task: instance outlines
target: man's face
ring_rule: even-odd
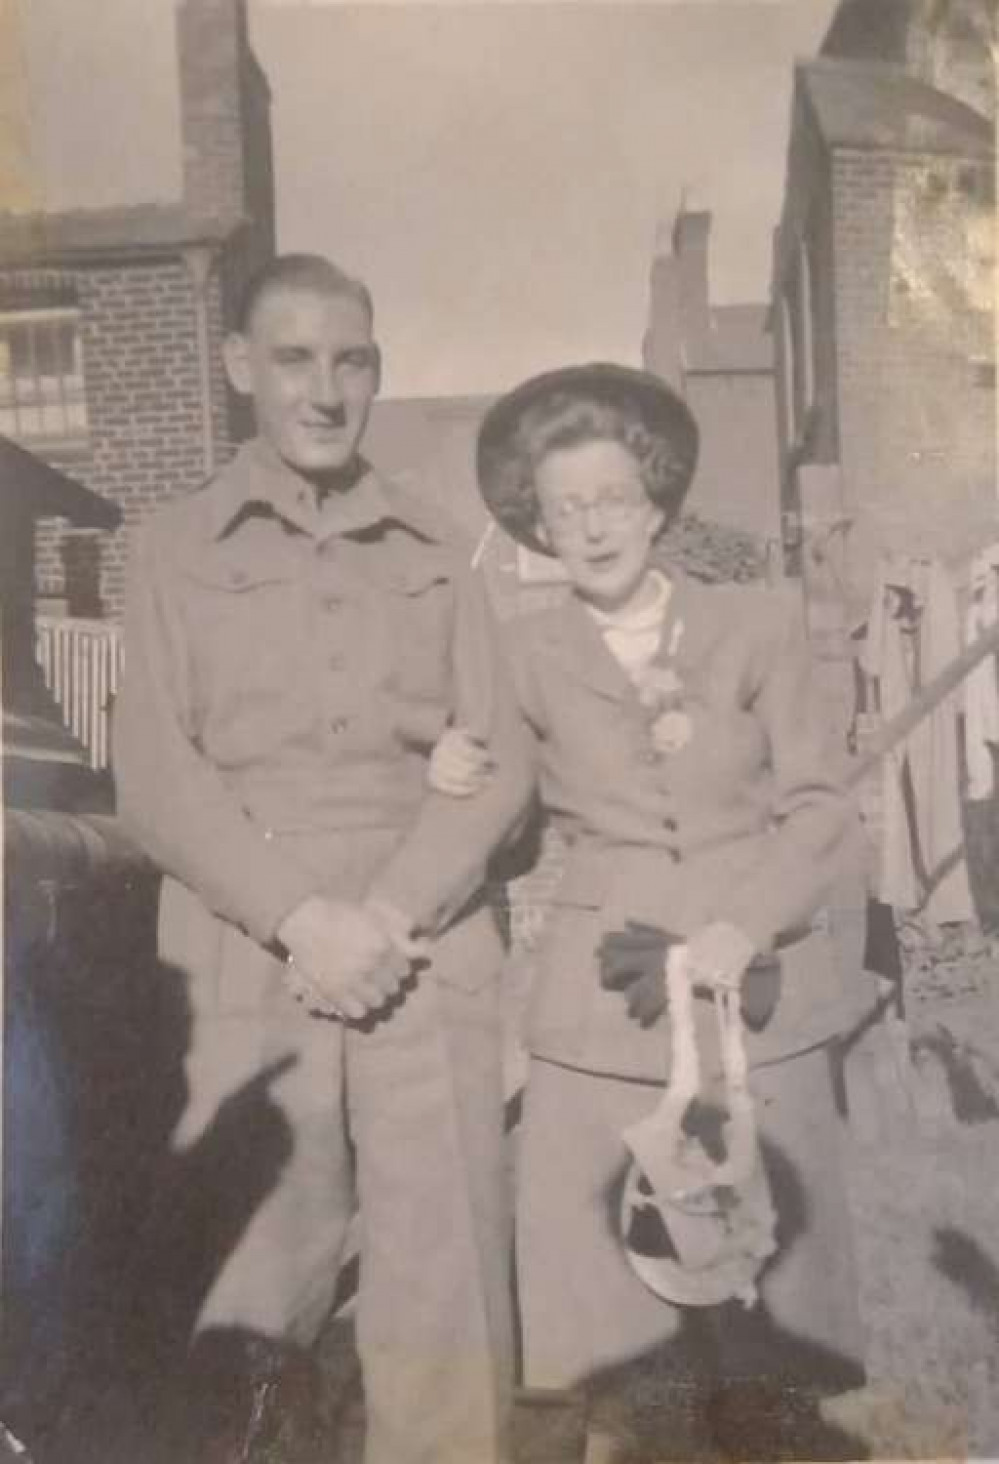
[[[335,294],[304,287],[279,287],[265,293],[258,303],[245,333],[229,337],[224,354],[233,389],[253,398],[257,430],[286,464],[308,477],[343,469],[353,460],[365,430],[379,379],[378,353],[372,337],[371,320],[362,302],[347,294]]]

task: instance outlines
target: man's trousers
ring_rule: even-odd
[[[190,1098],[173,1144],[188,1147],[258,1082],[266,1084],[266,1105],[247,1108],[268,1120],[232,1137],[251,1158],[255,1142],[271,1144],[276,1180],[255,1206],[207,1291],[195,1329],[226,1328],[309,1344],[329,1314],[351,1220],[358,1210],[360,1253],[357,1330],[364,1379],[367,1421],[366,1464],[496,1464],[505,1458],[511,1357],[509,1208],[503,1144],[501,1060],[497,983],[492,976],[462,985],[424,973],[387,1017],[364,1029],[308,1016],[287,994],[277,965],[230,928],[225,934],[229,970],[236,941],[256,971],[244,1003],[196,1001],[186,1071]]]

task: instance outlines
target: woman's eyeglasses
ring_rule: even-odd
[[[608,526],[621,527],[627,524],[642,508],[646,500],[625,488],[608,490],[587,499],[568,497],[544,502],[544,515],[556,529],[577,531],[587,515],[595,511]]]

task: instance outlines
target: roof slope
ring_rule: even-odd
[[[912,77],[900,67],[884,62],[825,57],[799,65],[798,76],[812,109],[822,136],[829,145],[936,153],[988,159],[995,155],[995,139],[992,126],[985,117],[960,101]]]
[[[5,437],[0,436],[0,507],[19,498],[28,500],[35,517],[65,517],[79,528],[115,529],[123,517],[118,505],[104,498]]]

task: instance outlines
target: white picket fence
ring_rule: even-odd
[[[110,707],[119,685],[122,661],[122,641],[120,627],[108,622],[38,614],[36,621],[36,649],[46,684],[60,707],[65,725],[86,748],[90,765],[97,770],[107,769],[110,761]]]

